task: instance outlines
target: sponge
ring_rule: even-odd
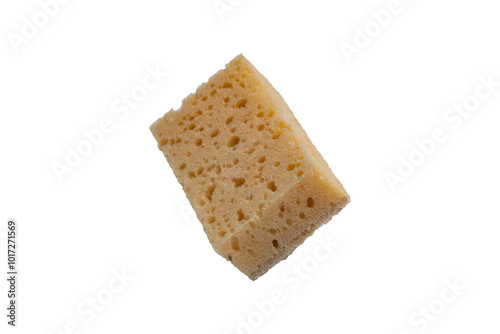
[[[228,260],[251,279],[255,280],[288,255],[321,225],[327,222],[350,201],[349,196],[315,147],[282,98],[262,74],[242,55],[238,56],[185,99],[178,110],[171,110],[149,127],[179,182],[182,186],[215,251]]]

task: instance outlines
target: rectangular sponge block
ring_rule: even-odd
[[[349,196],[313,144],[280,95],[267,80],[243,55],[239,55],[184,100],[180,109],[170,111],[150,126],[151,130],[167,160],[183,188],[215,251],[228,260],[251,279],[255,280],[288,255],[321,225],[327,222],[349,202]]]

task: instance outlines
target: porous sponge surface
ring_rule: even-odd
[[[151,130],[167,160],[184,190],[214,249],[252,279],[256,279],[289,254],[320,225],[326,222],[349,202],[349,196],[312,143],[280,95],[243,55],[239,55],[184,100],[179,110],[171,110],[151,126]]]

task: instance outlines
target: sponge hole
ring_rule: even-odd
[[[244,99],[240,99],[236,104],[236,105],[238,108],[242,108],[246,106],[247,100],[246,98],[242,98]]]
[[[233,178],[233,180],[235,188],[239,187],[244,184],[246,180],[242,177],[243,178]]]
[[[267,188],[274,192],[278,189],[277,188],[274,181],[272,181],[268,183]]]
[[[232,147],[238,144],[240,140],[240,137],[236,136],[232,136],[229,140],[227,144],[228,147]]]

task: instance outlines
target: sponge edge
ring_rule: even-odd
[[[253,238],[244,233],[243,229],[237,230],[229,240],[219,248],[219,255],[230,254],[230,261],[251,279],[255,280],[264,274],[277,263],[285,259],[319,227],[326,223],[349,203],[350,198],[337,188],[332,187],[320,170],[312,169],[296,184],[279,199],[266,209],[261,220],[268,222],[279,222],[284,216],[287,229],[280,232],[279,241],[275,234],[269,233],[265,230],[255,230]],[[238,241],[239,247],[249,245],[255,249],[256,256],[250,257],[234,251],[234,240]],[[298,219],[289,218],[298,216]]]
[[[245,57],[239,55],[184,100],[179,110],[172,110],[151,125],[151,130],[194,209],[214,249],[250,278],[255,280],[288,255],[320,226],[327,222],[349,202],[349,196],[312,143],[281,96]]]

